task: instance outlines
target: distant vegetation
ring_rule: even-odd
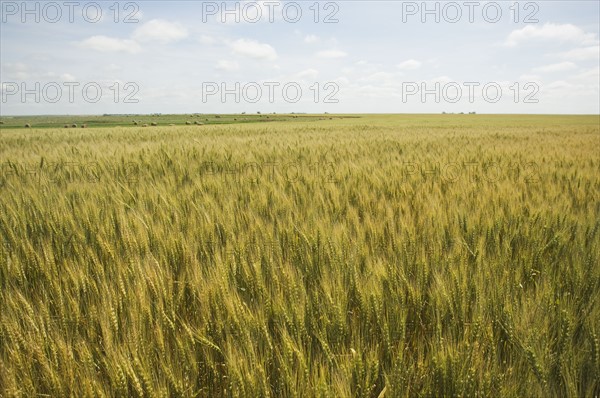
[[[118,127],[150,125],[155,126],[162,125],[166,126],[171,125],[202,124],[219,124],[269,122],[278,121],[285,121],[300,118],[305,121],[312,120],[323,120],[322,115],[313,115],[283,114],[272,116],[238,114],[226,115],[204,114],[191,114],[171,115],[153,114],[151,115],[113,115],[91,116],[6,116],[0,117],[0,129],[19,128],[56,128],[64,126],[86,125],[86,127]],[[337,117],[353,117],[347,115]]]

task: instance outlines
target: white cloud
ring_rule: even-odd
[[[1,63],[1,69],[4,80],[7,78],[17,80],[27,80],[30,75],[28,66],[22,63]]]
[[[333,81],[341,85],[346,85],[350,83],[349,79],[343,76],[341,76],[337,78]]]
[[[598,87],[598,82],[600,79],[600,67],[596,67],[585,71],[572,77],[574,79],[579,80],[583,80],[587,81],[591,84],[595,83],[597,89]]]
[[[358,95],[370,98],[380,99],[383,98],[387,99],[396,97],[400,97],[397,88],[388,87],[384,86],[377,86],[369,84],[368,85],[360,86],[356,88],[356,92]]]
[[[369,75],[365,77],[358,79],[358,81],[365,82],[386,83],[388,83],[394,80],[395,76],[394,74],[387,72],[381,72],[381,71]]]
[[[550,90],[554,90],[567,89],[571,88],[574,86],[572,84],[563,80],[558,80],[560,81],[555,81],[551,83],[544,86],[544,89]]]
[[[556,54],[555,55],[561,58],[571,60],[576,60],[580,61],[589,60],[600,59],[600,47],[596,45],[594,46],[584,47],[572,49],[572,50]]]
[[[217,62],[216,69],[224,71],[235,71],[240,69],[238,62],[225,60],[221,60]]]
[[[530,82],[539,81],[541,80],[541,76],[534,74],[525,74],[520,76],[519,77],[519,81],[525,81]]]
[[[257,59],[262,59],[273,60],[277,58],[277,54],[274,48],[270,45],[253,40],[249,39],[239,39],[235,41],[228,44],[233,51],[233,52],[239,55],[245,56]]]
[[[444,75],[445,76],[442,76],[436,77],[430,80],[429,79],[429,83],[433,83],[433,84],[437,83],[444,84],[449,83],[454,81],[449,77]]]
[[[310,35],[305,36],[304,41],[306,43],[314,43],[319,41],[319,37],[315,35],[312,34]]]
[[[403,62],[397,65],[398,68],[402,70],[412,70],[420,68],[421,64],[421,62],[413,59],[409,59],[409,60]]]
[[[198,40],[201,44],[207,45],[211,45],[215,43],[216,43],[216,39],[211,36],[207,35],[201,35]]]
[[[122,52],[137,53],[141,51],[141,48],[138,43],[132,40],[114,38],[101,35],[95,35],[78,43],[79,47],[104,52]]]
[[[31,68],[31,67],[22,63],[3,63],[0,68],[0,74],[8,80],[40,80],[44,81],[48,80],[75,81],[76,79],[71,73],[65,73],[59,74],[52,71],[45,71],[36,67]]]
[[[142,42],[147,42],[154,41],[165,44],[186,38],[188,35],[187,29],[177,23],[174,23],[158,19],[153,19],[142,25],[135,30],[132,35],[133,39]]]
[[[119,65],[112,63],[108,65],[105,68],[107,71],[112,72],[118,71],[122,69]]]
[[[71,81],[71,82],[76,80],[76,77],[68,73],[65,73],[60,75],[60,79],[63,81]]]
[[[356,69],[360,69],[360,73],[363,75],[370,74],[378,72],[382,69],[383,65],[382,64],[374,63],[369,62],[364,60],[360,60],[354,64],[356,67]],[[348,72],[343,72],[346,73]]]
[[[297,78],[302,79],[306,78],[309,79],[314,79],[318,76],[319,72],[316,70],[311,68],[300,72],[295,75]]]
[[[537,41],[542,40],[560,42],[571,42],[580,45],[597,45],[599,41],[595,33],[587,33],[577,26],[570,24],[559,24],[547,23],[542,26],[527,26],[523,28],[512,31],[507,38],[504,44],[509,47],[513,47],[528,41]]]
[[[538,72],[547,73],[560,72],[570,70],[576,68],[575,64],[571,62],[566,61],[564,62],[558,63],[537,67],[538,68],[533,68],[533,71]]]
[[[319,51],[316,55],[320,58],[329,58],[327,59],[341,58],[346,57],[348,54],[346,52],[338,50],[325,50],[323,51]]]

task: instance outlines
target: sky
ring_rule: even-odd
[[[131,1],[117,2],[55,1],[0,1],[0,115],[66,114],[215,113],[443,113],[600,114],[600,53],[599,28],[600,1],[453,1],[310,1]]]

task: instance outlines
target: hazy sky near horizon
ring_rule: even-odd
[[[258,1],[225,2],[187,1],[85,2],[26,2],[1,1],[0,30],[1,115],[41,114],[302,112],[315,113],[432,113],[451,112],[600,114],[600,82],[599,1],[408,2],[404,1]]]

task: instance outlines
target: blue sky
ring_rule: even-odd
[[[239,2],[161,1],[121,2],[79,2],[70,9],[64,2],[28,2],[29,13],[24,12],[21,2],[1,1],[0,64],[2,97],[0,115],[37,114],[168,113],[226,113],[249,112],[438,113],[443,112],[600,114],[599,21],[600,10],[598,1],[572,2],[468,2],[329,1],[243,1]]]

